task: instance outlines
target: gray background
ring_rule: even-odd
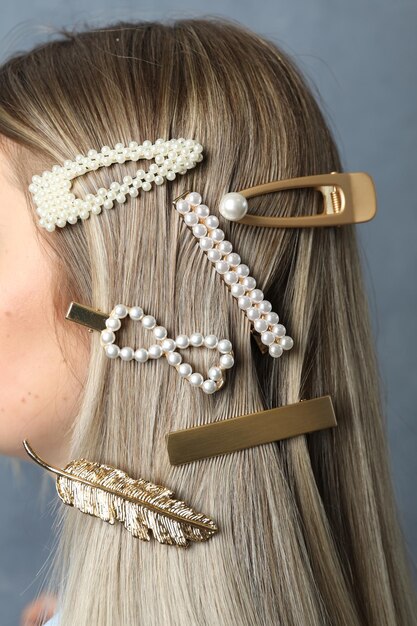
[[[388,410],[388,425],[392,470],[400,515],[410,554],[415,562],[417,553],[417,504],[414,486],[417,477],[416,426],[417,341],[414,327],[417,295],[415,278],[417,219],[414,183],[416,174],[417,125],[416,121],[417,1],[365,0],[264,0],[260,2],[212,0],[209,5],[210,15],[227,16],[247,25],[259,33],[273,39],[292,55],[320,93],[323,107],[335,132],[346,171],[368,171],[375,180],[378,197],[378,215],[372,222],[358,226],[364,258],[369,297]],[[0,464],[0,626],[17,626],[21,607],[35,595],[43,576],[53,541],[53,483],[47,482],[43,501],[37,497],[42,484],[42,470],[23,462],[20,482],[15,478],[10,460],[2,458]],[[114,20],[175,18],[206,15],[207,7],[201,0],[182,2],[160,0],[155,11],[155,2],[126,2],[90,0],[88,11],[84,10],[85,1],[69,0],[60,6],[53,0],[16,0],[1,6],[0,41],[0,62],[12,51],[29,49],[33,44],[46,39],[56,26],[103,25]]]

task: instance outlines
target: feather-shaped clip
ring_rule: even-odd
[[[148,530],[152,530],[153,535],[160,543],[188,547],[188,541],[202,542],[208,540],[218,529],[213,520],[202,514],[196,512],[182,501],[172,498],[173,492],[161,485],[151,483],[143,479],[133,479],[123,471],[114,467],[83,459],[73,460],[62,470],[48,464],[37,455],[25,439],[23,444],[28,455],[40,466],[57,475],[56,482],[57,493],[64,503],[112,524],[119,520],[133,536],[146,541],[151,541]]]

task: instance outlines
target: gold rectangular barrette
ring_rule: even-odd
[[[274,181],[262,184],[236,192],[247,199],[277,191],[299,188],[313,188],[322,193],[324,207],[322,213],[315,215],[287,217],[258,216],[247,213],[242,218],[232,220],[239,223],[262,227],[288,228],[334,226],[370,221],[375,216],[377,208],[375,187],[372,177],[364,172],[341,173],[332,172],[328,174],[314,175]]]
[[[248,414],[190,428],[173,431],[166,435],[167,449],[171,465],[178,465],[267,443],[336,426],[337,424],[331,397],[327,395],[321,397],[271,409]]]

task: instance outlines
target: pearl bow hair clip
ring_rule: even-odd
[[[189,336],[181,334],[174,339],[170,338],[166,328],[157,324],[156,320],[152,315],[146,314],[140,306],[133,306],[129,307],[124,304],[117,304],[109,315],[86,305],[75,302],[71,302],[65,317],[69,320],[88,327],[91,332],[95,330],[100,332],[100,342],[107,357],[114,359],[119,358],[123,361],[134,361],[138,363],[144,363],[150,360],[155,360],[165,356],[168,363],[176,369],[180,377],[188,381],[192,387],[199,388],[207,394],[212,394],[222,388],[225,382],[226,371],[234,366],[234,355],[231,342],[227,339],[218,339],[216,335],[204,335],[198,332],[194,332]],[[129,318],[134,321],[141,321],[143,329],[152,331],[156,343],[151,344],[148,348],[134,348],[127,346],[121,348],[115,344],[116,333],[121,327],[122,318]],[[178,351],[184,349],[194,347],[215,350],[219,353],[218,363],[211,366],[208,371],[208,378],[204,379],[202,374],[198,372],[193,372],[192,367],[189,363],[183,362],[182,357]]]

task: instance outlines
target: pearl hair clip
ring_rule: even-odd
[[[109,316],[87,306],[72,301],[66,315],[66,319],[88,326],[92,330],[97,330],[101,331],[100,342],[107,356],[112,359],[119,358],[124,361],[134,360],[140,363],[144,363],[151,359],[158,359],[165,356],[169,364],[176,369],[181,378],[185,379],[194,387],[200,388],[207,394],[211,394],[222,388],[225,382],[225,370],[230,369],[234,364],[234,355],[231,342],[227,339],[219,339],[214,335],[203,336],[200,332],[194,332],[189,336],[182,334],[178,335],[175,340],[168,337],[167,329],[157,324],[156,319],[151,315],[146,315],[141,307],[137,306],[129,307],[123,304],[115,305]],[[145,329],[152,330],[157,343],[150,345],[147,349],[143,348],[134,349],[128,346],[121,348],[114,343],[116,338],[115,334],[121,327],[121,319],[128,317],[135,321],[140,321]],[[198,372],[193,372],[191,365],[182,361],[182,356],[175,349],[185,349],[189,347],[205,347],[213,350],[217,349],[220,356],[218,364],[209,368],[207,380]]]
[[[139,145],[136,141],[131,141],[126,148],[123,143],[117,143],[113,149],[108,146],[103,146],[100,153],[91,148],[86,155],[78,154],[74,160],[65,160],[63,166],[54,165],[51,171],[45,171],[40,175],[34,175],[28,189],[32,193],[40,226],[51,232],[55,230],[56,226],[63,227],[68,223],[75,224],[79,218],[83,220],[88,218],[91,213],[98,214],[104,209],[112,209],[115,202],[124,203],[129,195],[136,198],[141,188],[144,192],[151,190],[152,184],[161,185],[165,179],[172,181],[176,178],[176,174],[184,174],[203,159],[203,146],[195,140],[182,138],[166,140],[159,138],[153,144],[149,139]],[[147,172],[142,169],[137,170],[135,177],[125,176],[122,183],[112,182],[109,189],[101,188],[94,194],[87,194],[84,199],[78,198],[71,192],[71,180],[88,172],[106,166],[127,161],[137,161],[141,159],[154,160]]]
[[[219,208],[219,213],[229,220],[244,224],[261,227],[288,228],[332,226],[365,222],[373,219],[376,213],[376,195],[374,182],[370,175],[364,172],[342,173],[332,172],[328,174],[321,174],[268,182],[237,192],[229,192],[222,197]],[[248,213],[248,199],[260,195],[294,188],[312,188],[322,193],[323,199],[323,212],[315,215],[284,217],[258,216]]]
[[[263,353],[267,349],[271,357],[277,358],[281,356],[284,350],[290,350],[293,346],[293,339],[286,335],[286,328],[280,323],[278,314],[272,311],[272,304],[265,299],[262,291],[256,288],[256,280],[251,276],[249,267],[241,262],[241,257],[233,249],[232,242],[225,240],[225,232],[219,228],[219,220],[216,215],[210,214],[209,208],[203,203],[200,193],[186,191],[173,201],[174,206],[194,235],[199,241],[200,247],[214,265],[216,270],[222,277],[232,294],[237,300],[239,308],[243,310],[253,325],[253,330],[259,334]]]

